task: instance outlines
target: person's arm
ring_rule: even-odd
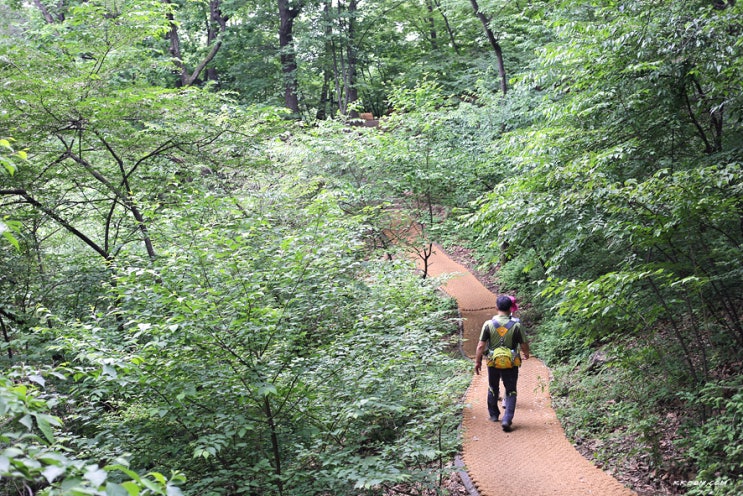
[[[521,350],[523,354],[524,359],[529,359],[530,355],[530,350],[529,343],[525,342],[521,344]]]
[[[524,359],[528,359],[530,356],[530,347],[528,342],[524,331],[522,327],[519,330],[521,338],[520,348],[523,354]]]
[[[487,347],[488,341],[479,341],[476,351],[475,360],[475,373],[479,376],[482,365],[482,361],[483,355]]]

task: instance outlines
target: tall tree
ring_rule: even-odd
[[[337,35],[333,38],[338,41],[334,47],[334,59],[336,86],[336,95],[339,109],[341,113],[352,118],[358,118],[358,110],[352,105],[360,98],[357,85],[359,56],[358,37],[358,0],[350,0],[347,5],[345,2],[336,2]]]
[[[182,9],[172,0],[161,0],[170,7],[166,14],[169,25],[169,31],[167,35],[169,42],[169,52],[176,67],[179,75],[178,86],[189,86],[197,83],[202,73],[206,70],[208,80],[218,81],[216,70],[213,66],[209,66],[222,46],[221,34],[225,32],[229,17],[223,13],[221,6],[221,0],[210,0],[203,24],[206,28],[206,52],[196,63],[192,70],[189,70],[189,66],[184,58],[181,41],[180,30],[183,23],[177,22],[176,13]]]
[[[296,48],[294,42],[294,24],[295,20],[299,15],[304,5],[304,0],[278,0],[279,24],[279,44],[281,67],[284,79],[284,102],[286,107],[296,116],[300,116],[300,111],[298,95],[297,72],[298,68],[296,54]]]
[[[322,52],[324,55],[321,59],[321,64],[319,68],[322,75],[322,83],[320,93],[318,100],[316,118],[322,120],[333,114],[334,105],[335,99],[331,98],[331,94],[334,79],[333,76],[332,50],[333,42],[332,40],[333,28],[331,17],[331,0],[326,0],[323,4],[321,19],[323,46]]]
[[[435,9],[441,16],[445,24],[446,31],[449,38],[449,42],[456,53],[459,54],[460,50],[455,34],[450,22],[447,14],[444,10],[439,0],[428,0],[431,2],[431,6],[429,10],[433,11],[435,7]],[[434,15],[431,17],[432,29],[432,33],[434,33],[435,19]],[[435,45],[434,48],[438,48]]]
[[[346,77],[344,78],[346,99],[346,107],[355,103],[358,99],[357,77],[358,71],[357,22],[357,18],[358,4],[357,0],[350,0],[347,11],[348,15],[347,26],[347,66]],[[348,113],[351,118],[358,118],[358,112],[353,106]]]
[[[504,96],[507,92],[507,80],[502,48],[491,27],[492,20],[482,11],[477,1],[478,0],[470,0],[475,14],[481,22],[485,31],[489,43],[493,49],[496,56],[501,91]]]

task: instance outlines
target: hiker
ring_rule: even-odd
[[[511,314],[514,303],[510,296],[502,295],[496,299],[497,313],[494,317],[483,324],[475,357],[475,372],[479,375],[482,365],[483,356],[488,349],[488,376],[489,386],[487,398],[487,404],[491,422],[498,422],[501,413],[498,406],[499,386],[501,379],[505,388],[504,411],[501,423],[503,431],[507,432],[511,431],[516,402],[518,373],[520,362],[519,349],[523,354],[523,359],[530,358],[529,346],[523,326],[518,319],[512,318]],[[512,359],[510,368],[499,368],[506,365],[500,363],[500,360],[495,360],[496,349],[506,347]]]

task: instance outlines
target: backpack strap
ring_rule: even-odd
[[[494,319],[490,319],[488,322],[490,328],[491,338],[497,327],[500,327],[500,325],[496,326],[496,323]],[[510,320],[503,325],[509,332],[517,321],[511,318]],[[503,347],[505,343],[505,338],[508,333],[506,333],[502,336],[499,335],[500,339],[497,347]]]

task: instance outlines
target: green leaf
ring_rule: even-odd
[[[110,365],[104,364],[102,368],[104,374],[109,376],[114,379],[118,377],[118,373],[114,367]]]
[[[177,486],[172,485],[168,485],[166,489],[166,495],[169,496],[183,496],[183,493],[181,489]]]
[[[156,494],[160,494],[161,492],[161,486],[147,478],[142,478],[141,481],[142,485]]]
[[[90,481],[93,486],[97,488],[101,486],[105,483],[108,476],[106,470],[99,468],[98,465],[89,465],[83,477],[87,480]]]
[[[32,415],[28,414],[25,415],[19,419],[19,423],[23,424],[30,432],[33,428],[34,424]]]
[[[129,496],[131,493],[122,485],[117,483],[111,482],[106,483],[106,496]]]
[[[0,219],[0,233],[4,236],[2,237],[18,250],[20,250],[20,245],[17,239],[12,234],[10,226]]]
[[[51,425],[53,424],[60,425],[61,421],[56,417],[50,415],[42,414],[34,414],[37,426],[49,443],[52,444],[55,442],[55,437]]]
[[[160,473],[158,472],[151,472],[147,474],[148,476],[152,477],[163,486],[165,486],[167,482],[166,478]]]
[[[56,452],[46,452],[36,458],[40,461],[45,464],[52,465],[66,465],[70,463],[68,459],[64,454]]]
[[[42,386],[42,387],[45,386],[45,380],[42,376],[37,374],[33,374],[28,376],[29,380],[38,384]]]
[[[277,393],[277,388],[272,384],[266,384],[258,389],[258,394],[262,397],[266,397],[270,395],[276,395]]]
[[[46,468],[42,472],[42,476],[51,484],[57,478],[61,475],[65,473],[65,468],[54,465],[44,467]]]
[[[118,464],[114,465],[107,465],[105,468],[106,471],[119,471],[123,473],[133,480],[137,483],[141,483],[141,477],[134,471],[123,465]]]
[[[139,484],[136,483],[132,481],[126,481],[121,484],[121,485],[127,492],[129,496],[137,496],[140,494],[141,490]]]

